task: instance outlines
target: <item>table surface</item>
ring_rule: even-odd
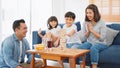
[[[33,53],[37,54],[37,53],[41,54],[45,54],[48,55],[46,54],[50,55],[48,54],[55,56],[53,55],[57,55],[63,57],[77,57],[90,51],[91,50],[79,49],[73,49],[63,48],[65,49],[58,48],[54,48],[50,49],[50,48],[47,50],[29,50],[26,52]]]

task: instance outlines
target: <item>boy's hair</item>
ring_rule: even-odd
[[[50,22],[55,21],[56,21],[57,25],[56,24],[55,29],[58,25],[58,21],[56,16],[52,16],[48,19],[47,23],[48,29],[52,29],[52,25],[51,27]]]
[[[87,9],[91,9],[93,11],[94,15],[94,21],[97,22],[100,20],[101,16],[96,5],[92,4],[88,5],[88,6],[85,11],[85,14],[87,11]],[[85,21],[90,21],[87,16],[87,14],[86,13],[85,19]]]
[[[74,13],[69,11],[69,13],[68,11],[65,15],[65,17],[69,17],[73,19],[75,19],[75,17],[76,17]]]
[[[20,26],[20,23],[25,23],[24,19],[19,19],[21,20],[15,20],[13,23],[13,29],[15,33],[15,29],[18,28],[19,30]]]

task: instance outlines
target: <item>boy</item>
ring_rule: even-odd
[[[73,45],[71,44],[78,42],[76,41],[80,41],[78,40],[74,41],[76,40],[72,40],[72,38],[75,38],[75,33],[77,32],[77,28],[75,24],[73,24],[75,20],[75,16],[76,17],[74,13],[72,12],[67,12],[65,15],[65,26],[64,24],[63,29],[67,30],[66,31],[66,40],[67,48],[75,48],[77,47],[72,47]],[[81,44],[81,41],[80,42]]]

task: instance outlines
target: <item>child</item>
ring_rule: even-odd
[[[49,38],[47,39],[52,40],[53,44],[53,46],[57,47],[59,43],[59,39],[60,41],[58,34],[59,30],[61,29],[58,25],[58,21],[56,17],[55,16],[51,16],[48,20],[47,22],[48,30],[47,30],[45,35],[43,36],[41,33],[41,29],[39,29],[38,33],[41,38]]]
[[[66,37],[67,41],[66,39],[67,44],[67,48],[72,48],[73,44],[72,46],[71,43],[75,43],[75,41],[72,41],[71,38],[77,31],[77,28],[75,24],[73,24],[73,23],[75,19],[75,14],[72,12],[67,12],[65,15],[65,26],[64,24],[63,29],[67,30],[66,31]],[[74,48],[74,47],[73,46],[73,48]]]

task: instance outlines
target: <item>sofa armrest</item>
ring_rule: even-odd
[[[100,58],[100,63],[107,63],[120,64],[120,59],[119,61],[120,57],[120,45],[112,45],[106,49],[102,51],[101,51],[100,56],[99,60]]]

